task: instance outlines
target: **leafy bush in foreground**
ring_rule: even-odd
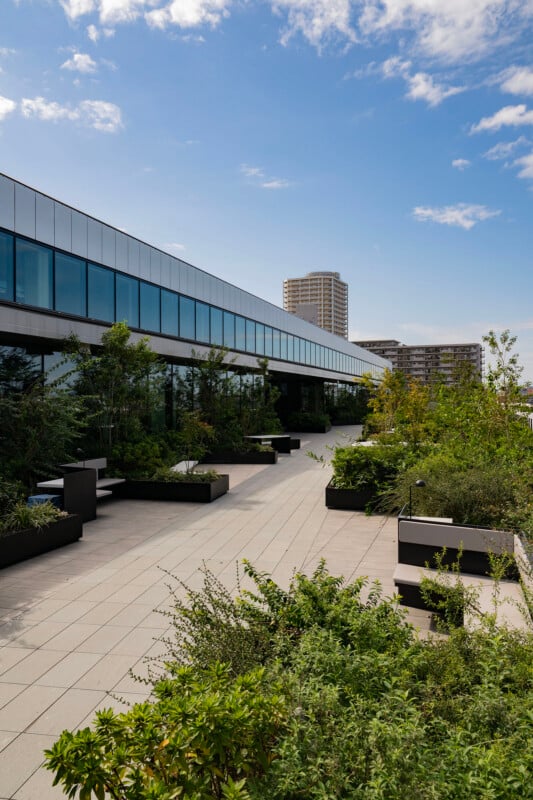
[[[311,578],[296,574],[287,591],[249,565],[244,569],[255,588],[241,590],[236,599],[207,571],[205,590],[191,591],[188,605],[177,599],[173,616],[176,639],[172,641],[160,675],[154,677],[153,702],[137,705],[125,714],[99,712],[95,731],[65,732],[47,755],[48,765],[70,796],[143,800],[230,798],[237,800],[359,800],[395,800],[403,796],[426,800],[521,800],[533,797],[533,754],[529,745],[533,734],[533,637],[498,629],[488,623],[471,633],[459,628],[446,638],[420,640],[394,601],[383,599],[378,585],[368,586],[363,578],[349,584],[329,575],[322,563]]]

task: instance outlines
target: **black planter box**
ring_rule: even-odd
[[[74,542],[82,538],[82,521],[79,515],[70,515],[55,522],[41,528],[34,528],[3,534],[0,538],[0,568],[6,567],[19,562]]]
[[[369,503],[374,499],[375,493],[370,489],[342,489],[333,487],[331,483],[326,486],[325,493],[325,503],[328,508],[346,510],[357,510],[364,511]]]
[[[216,453],[211,453],[207,455],[202,459],[202,463],[219,464],[275,464],[278,460],[278,453],[274,450],[270,451],[265,451],[247,452],[223,451]]]
[[[204,503],[211,502],[226,493],[229,489],[229,475],[220,475],[220,477],[210,482],[189,482],[185,481],[175,482],[170,482],[143,480],[128,480],[124,483],[117,486],[114,493],[117,497],[128,499],[186,502],[200,502]]]

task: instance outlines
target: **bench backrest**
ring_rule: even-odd
[[[513,534],[508,532],[443,523],[435,523],[410,519],[398,519],[398,542],[439,548],[451,548],[484,553],[491,552],[497,554],[514,552],[514,543]]]
[[[98,479],[98,472],[107,468],[107,458],[102,458],[88,459],[77,462],[61,465],[68,468],[74,468],[83,469],[83,468],[96,470],[97,476]]]

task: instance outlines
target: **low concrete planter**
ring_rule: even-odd
[[[241,453],[232,451],[223,451],[216,453],[211,453],[207,455],[202,459],[202,463],[215,464],[275,464],[278,460],[278,453],[274,450],[270,451],[244,452]]]
[[[0,568],[6,567],[19,562],[74,542],[82,538],[82,521],[79,515],[70,515],[41,528],[34,528],[6,533],[0,537]]]
[[[209,482],[189,482],[185,481],[175,482],[170,482],[143,480],[128,480],[116,487],[115,495],[120,498],[164,501],[187,502],[199,502],[204,503],[211,502],[226,493],[229,489],[229,475],[221,475],[216,480]]]
[[[331,482],[326,486],[325,493],[325,503],[328,508],[335,509],[364,511],[369,503],[375,498],[375,493],[370,489],[344,489],[333,487]]]

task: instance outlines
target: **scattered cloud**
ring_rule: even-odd
[[[83,100],[75,107],[66,106],[54,101],[49,101],[42,97],[23,98],[20,105],[22,115],[27,118],[34,117],[41,120],[57,122],[64,119],[78,122],[83,125],[102,132],[115,133],[123,127],[120,108],[114,104],[105,101],[91,100]]]
[[[172,242],[170,243],[166,243],[164,246],[165,249],[177,252],[182,252],[186,249],[184,245],[181,243]]]
[[[498,80],[501,81],[500,86],[502,91],[515,95],[533,95],[533,69],[526,67],[512,67],[499,74]]]
[[[101,37],[109,38],[114,36],[115,32],[113,28],[103,28],[99,29],[93,24],[87,25],[87,33],[88,37],[92,42],[96,44]]]
[[[16,103],[12,100],[6,97],[0,96],[0,122],[4,119],[10,114],[14,112],[16,108]]]
[[[171,2],[164,6],[145,13],[145,18],[150,26],[163,29],[173,25],[183,28],[192,28],[204,25],[215,27],[220,23],[222,19],[229,16],[229,9],[231,5],[231,0],[171,0]],[[129,0],[119,0],[119,2],[126,2]]]
[[[513,165],[519,167],[518,177],[524,179],[533,179],[533,151],[530,153],[515,160]]]
[[[498,130],[502,127],[509,126],[533,125],[533,110],[528,110],[526,104],[521,104],[514,106],[506,106],[501,109],[492,116],[483,118],[476,124],[471,127],[470,133],[476,133],[484,131],[494,131]]]
[[[91,13],[96,9],[96,0],[60,0],[60,4],[68,18],[73,21],[84,15]]]
[[[398,77],[403,78],[407,84],[408,90],[405,96],[413,101],[420,100],[427,102],[429,106],[435,107],[448,97],[464,92],[466,87],[449,87],[435,82],[433,76],[424,72],[411,73],[412,63],[396,56],[388,59],[382,64],[382,74],[387,79]]]
[[[15,54],[16,50],[12,48],[2,47],[0,47],[0,57],[4,58]]]
[[[457,158],[452,161],[452,166],[460,171],[463,171],[471,165],[471,164],[470,160],[462,158]]]
[[[352,6],[351,0],[272,0],[272,8],[275,14],[281,15],[286,13],[287,21],[281,32],[280,41],[283,46],[287,45],[291,38],[300,34],[311,44],[319,49],[327,42],[340,39],[345,40],[348,44],[355,43],[358,39],[355,31],[351,24]]]
[[[452,206],[436,207],[427,207],[421,206],[413,208],[413,217],[420,222],[431,221],[441,224],[455,226],[468,230],[475,226],[477,223],[499,215],[501,210],[492,210],[482,205],[461,203]]]
[[[77,52],[74,52],[71,58],[66,61],[61,65],[61,69],[65,69],[73,71],[77,71],[84,74],[90,74],[96,72],[97,68],[97,63],[92,59],[90,55]]]
[[[240,172],[247,178],[257,186],[266,189],[275,190],[287,188],[292,184],[288,179],[267,176],[263,168],[242,163],[240,166]]]
[[[521,136],[517,139],[510,142],[501,142],[497,144],[484,153],[483,157],[489,160],[504,160],[510,157],[515,151],[521,147],[530,145],[530,141],[524,136]]]

